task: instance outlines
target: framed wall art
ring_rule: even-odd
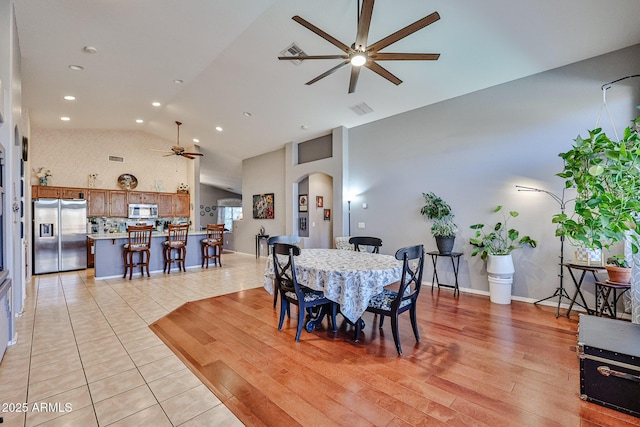
[[[331,218],[331,210],[329,209],[324,209],[324,219],[325,221],[329,221]]]
[[[322,208],[323,206],[323,196],[316,196],[316,207],[318,208]]]
[[[307,212],[308,210],[308,195],[306,194],[300,194],[299,197],[299,212]]]
[[[253,195],[253,219],[274,219],[274,193],[269,193],[265,194]]]

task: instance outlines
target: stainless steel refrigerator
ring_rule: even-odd
[[[39,274],[83,269],[87,268],[86,200],[39,199],[34,202],[34,228],[33,274]]]

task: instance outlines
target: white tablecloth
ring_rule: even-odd
[[[342,314],[348,319],[353,322],[359,319],[366,309],[371,297],[381,292],[386,285],[399,281],[402,273],[402,262],[397,260],[393,256],[363,252],[348,251],[333,249],[302,249],[301,254],[294,259],[297,280],[302,285],[317,290],[323,291],[326,297],[335,302],[339,303]],[[265,270],[265,276],[264,287],[269,293],[273,294],[273,282],[275,275],[273,268],[273,259],[269,257]]]

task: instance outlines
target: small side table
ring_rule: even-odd
[[[605,268],[601,266],[589,266],[570,263],[562,264],[568,269],[576,288],[576,290],[573,296],[567,312],[567,317],[569,317],[574,303],[584,308],[587,312],[587,314],[593,314],[596,312],[589,308],[583,295],[581,289],[582,284],[585,277],[588,272],[593,276],[594,282],[598,282],[599,280],[596,275],[596,273],[601,273],[606,272]],[[579,279],[577,279],[574,273],[574,270],[581,271]],[[580,296],[582,303],[575,300]]]
[[[448,287],[454,289],[454,297],[459,294],[458,280],[458,276],[460,257],[463,254],[459,252],[454,252],[446,254],[443,254],[438,251],[434,251],[426,253],[431,256],[434,272],[433,270],[432,283],[432,292],[434,283],[437,283],[438,288],[443,287]],[[454,274],[455,281],[453,285],[449,284],[444,284],[439,282],[437,271],[437,261],[439,257],[446,257],[450,258]]]
[[[268,243],[269,235],[267,235],[257,234],[256,236],[255,234],[256,250],[256,258],[260,258],[260,241],[264,239],[266,243]],[[268,255],[269,254],[269,250],[267,246]]]
[[[604,282],[596,282],[596,308],[595,312],[596,316],[602,316],[606,310],[611,318],[617,318],[617,303],[624,293],[629,290],[631,285],[629,284],[619,283],[606,281]],[[608,300],[612,292],[613,294],[613,301]],[[598,301],[599,297],[601,299],[599,304]]]

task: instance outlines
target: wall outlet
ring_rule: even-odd
[[[358,222],[358,228],[361,229],[365,229],[365,222]]]

